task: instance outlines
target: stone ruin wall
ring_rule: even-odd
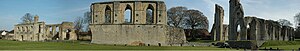
[[[292,27],[288,26],[281,26],[279,23],[279,22],[271,20],[266,20],[254,17],[248,17],[250,16],[246,17],[245,16],[246,25],[250,27],[247,27],[247,38],[248,36],[247,40],[277,40],[292,41],[294,38],[293,39],[294,35],[293,37],[294,33],[293,34],[294,30]]]
[[[14,38],[15,40],[24,41],[22,40],[31,41],[40,41],[46,38],[42,38],[45,37],[45,34],[43,34],[39,33],[37,29],[34,29],[37,27],[39,27],[35,24],[42,25],[44,25],[44,23],[36,23],[36,24],[32,23],[30,24],[21,24],[15,25],[14,32],[15,36],[14,34]],[[35,28],[33,28],[34,26]]]
[[[167,26],[167,22],[166,7],[163,1],[113,1],[111,2],[104,2],[94,3],[91,5],[92,17],[92,22],[91,22],[89,27],[91,28],[92,35],[92,39],[91,43],[102,44],[116,44],[139,45],[143,45],[147,44],[152,45],[156,45],[160,44],[164,46],[170,45],[173,44],[179,44],[185,42],[186,42],[183,30],[174,28],[171,28]],[[149,9],[153,10],[152,17],[153,18],[151,23],[147,23],[146,10]],[[129,23],[124,21],[125,17],[125,10],[129,10],[127,9],[131,10],[131,19]],[[177,32],[171,32],[173,31],[179,31]],[[182,38],[177,38],[177,37],[181,37]],[[176,35],[173,33],[177,33]]]
[[[244,40],[255,40],[259,41],[272,40],[280,40],[289,41],[293,41],[295,36],[294,33],[294,28],[293,28],[289,26],[281,26],[279,23],[279,22],[271,20],[265,20],[260,18],[248,16],[244,17],[243,9],[241,4],[240,2],[239,4],[240,0],[231,0],[229,1],[230,5],[230,20],[229,24],[228,31],[225,30],[227,29],[219,30],[215,30],[219,28],[216,27],[217,24],[223,24],[218,22],[224,20],[219,18],[221,17],[218,15],[222,15],[223,12],[220,12],[221,6],[216,5],[215,22],[214,27],[213,25],[212,33],[213,37],[212,38],[216,41],[222,41],[217,39],[224,39],[229,38],[227,39],[235,41]],[[220,35],[217,34],[218,31],[220,32],[220,31],[228,32],[228,33],[228,37],[227,37],[223,35],[227,35],[226,33],[223,33]],[[239,29],[240,29],[240,31],[236,31]],[[237,27],[240,26],[240,28]],[[225,28],[227,27],[222,27]]]
[[[213,26],[212,31],[211,35],[212,33],[212,36],[211,36],[214,41],[222,41],[226,39],[222,36],[224,36],[223,33],[223,25],[224,11],[222,7],[216,4],[215,7],[215,17]]]
[[[46,22],[38,22],[38,18],[40,17],[36,16],[34,18],[34,22],[32,23],[24,23],[18,24],[14,26],[14,33],[13,40],[24,41],[38,41],[55,40],[77,40],[77,36],[74,30],[74,27],[72,22],[63,22],[60,24],[50,24],[48,25],[44,23]],[[56,31],[57,29],[55,28],[59,28],[58,31]],[[66,38],[68,37],[68,39],[64,39]],[[56,35],[58,36],[55,36]]]
[[[281,26],[279,23],[279,22],[271,20],[265,20],[260,18],[248,16],[244,17],[244,13],[243,8],[240,2],[240,0],[230,0],[229,3],[230,3],[229,14],[229,22],[228,37],[224,36],[222,36],[227,34],[225,33],[221,34],[221,35],[215,36],[217,31],[222,31],[227,32],[225,28],[227,27],[224,27],[224,30],[212,30],[214,37],[212,38],[216,41],[222,41],[214,39],[215,38],[220,38],[224,39],[228,38],[230,40],[226,41],[230,44],[231,47],[243,48],[247,48],[256,49],[260,47],[265,41],[270,40],[274,40],[289,41],[293,41],[295,37],[295,33],[294,28],[293,28],[289,26]],[[218,15],[215,15],[215,21],[223,21],[222,20],[222,19],[220,20]],[[217,22],[215,22],[214,27],[212,28],[217,29],[215,26],[215,24],[220,24]],[[220,14],[220,12],[216,12],[219,10],[217,9],[215,14]],[[216,8],[220,7],[218,6],[216,6]],[[239,31],[237,30],[240,29]],[[247,44],[246,46],[244,45]],[[239,25],[239,29],[238,27]],[[224,37],[226,38],[223,38]]]

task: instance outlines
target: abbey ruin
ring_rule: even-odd
[[[90,7],[90,9],[92,13],[92,21],[90,24],[91,31],[93,35],[92,34],[92,39],[91,43],[102,44],[118,44],[139,45],[146,45],[144,44],[153,45],[159,45],[166,46],[171,45],[182,44],[186,42],[186,40],[184,32],[182,29],[174,28],[167,26],[167,19],[166,6],[164,2],[162,1],[112,1],[110,2],[102,2],[92,3]],[[128,11],[126,10],[130,10],[130,18],[128,19],[125,18],[125,11]],[[148,14],[145,14],[150,12],[146,10],[150,10],[151,14],[147,15]]]
[[[222,7],[216,4],[215,7],[215,11],[214,24],[211,32],[212,32],[211,36],[212,34],[212,39],[218,41],[226,40],[224,39],[226,38],[222,36],[226,36],[224,35],[223,34],[224,29],[223,31],[223,25],[224,11]]]
[[[213,35],[214,40],[219,41],[225,41],[229,40],[233,41],[248,40],[264,41],[267,40],[276,40],[293,41],[294,39],[294,28],[293,28],[289,26],[283,26],[279,24],[279,22],[271,20],[266,20],[259,18],[250,16],[246,16],[245,18],[243,8],[240,2],[240,0],[231,0],[229,1],[230,5],[229,24],[228,31],[225,30],[227,30],[225,26],[223,24],[222,26],[223,16],[223,8],[217,5],[216,6],[215,19],[215,23],[212,31],[214,36]],[[224,26],[224,28],[221,27]],[[226,36],[227,34],[228,36],[228,37]],[[221,28],[218,28],[219,27]],[[239,29],[241,30],[238,30]],[[222,32],[223,31],[225,32]],[[221,33],[223,34],[220,34]]]
[[[16,40],[21,41],[38,41],[55,40],[77,40],[77,36],[74,30],[74,27],[72,22],[63,22],[60,24],[45,24],[45,22],[38,22],[39,16],[34,16],[34,21],[33,23],[27,22],[29,23],[23,23],[15,25],[14,30],[14,37],[12,37]]]

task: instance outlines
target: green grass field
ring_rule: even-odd
[[[261,49],[265,49],[263,48],[271,49],[269,48],[276,49],[277,48],[286,50],[290,50],[295,49],[296,50],[300,48],[300,40],[295,40],[297,41],[268,41],[262,45],[263,46],[259,48]]]
[[[92,44],[82,43],[78,41],[74,41],[58,42],[26,42],[16,41],[4,40],[0,40],[0,49],[3,50],[230,50],[227,48],[228,49],[223,48],[211,47],[192,47],[184,46],[186,47],[165,46],[160,47],[156,46],[123,46],[119,45],[115,46],[111,45]]]

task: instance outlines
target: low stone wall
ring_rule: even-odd
[[[235,48],[242,48],[253,49],[257,49],[259,47],[257,41],[226,41],[229,45],[230,47]]]
[[[44,37],[46,36],[43,34],[14,34],[14,40],[23,41],[42,41],[46,39]]]

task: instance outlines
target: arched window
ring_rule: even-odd
[[[49,26],[49,30],[51,33],[52,35],[53,33],[52,34],[53,30],[52,31],[53,27],[51,26]]]
[[[105,11],[105,23],[111,23],[111,8],[108,6],[106,6]]]
[[[22,25],[22,32],[25,32],[25,29]]]
[[[39,25],[38,32],[39,33],[41,33],[41,25]]]
[[[125,9],[125,14],[124,12],[125,16],[124,14],[125,20],[124,18],[125,22],[126,23],[132,23],[131,19],[132,21],[132,9],[130,5],[127,5]]]
[[[29,30],[28,26],[24,26],[26,27],[26,30],[24,31],[29,32]]]
[[[30,30],[28,26],[26,26],[26,32],[29,32]]]
[[[17,30],[20,31],[21,31],[20,27],[17,27]]]
[[[60,31],[60,27],[59,26],[55,26],[56,30],[55,28],[56,33]]]
[[[154,23],[154,10],[152,5],[150,4],[149,4],[147,9],[146,10],[146,24],[150,24]]]

